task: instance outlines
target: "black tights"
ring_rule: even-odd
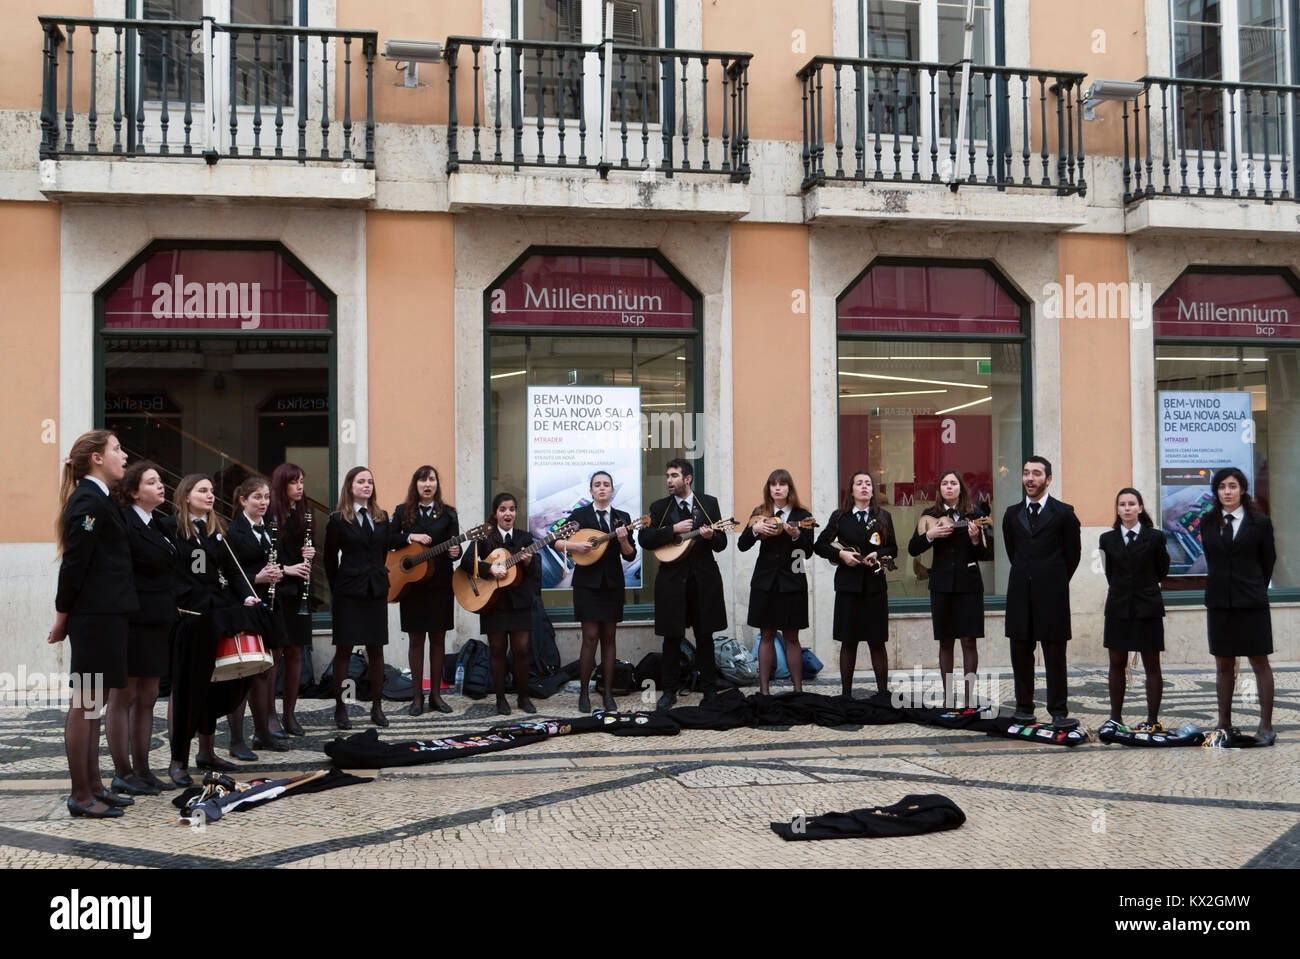
[[[498,700],[503,700],[505,695],[507,664],[506,660],[507,644],[513,653],[516,691],[521,704],[529,700],[528,683],[530,672],[529,643],[530,630],[513,630],[488,633],[490,659],[494,688]]]
[[[616,622],[583,622],[581,626],[582,634],[582,643],[580,655],[580,680],[583,693],[587,692],[590,679],[594,670],[597,645],[599,645],[601,655],[603,687],[607,696],[612,695],[616,657]]]
[[[842,642],[840,653],[840,670],[843,696],[848,697],[852,695],[853,677],[856,665],[858,646],[858,642]],[[878,693],[885,693],[888,689],[888,657],[885,643],[868,643],[872,667],[875,676]]]
[[[1147,707],[1147,723],[1156,723],[1162,697],[1163,683],[1159,650],[1140,652],[1145,676],[1145,688]],[[1125,650],[1110,649],[1108,681],[1111,707],[1110,718],[1117,722],[1121,721],[1126,688],[1126,661],[1129,654]]]

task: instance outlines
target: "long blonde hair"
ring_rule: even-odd
[[[112,430],[100,429],[84,433],[77,438],[64,462],[61,479],[59,513],[56,522],[56,540],[58,556],[62,556],[65,546],[66,513],[69,500],[81,479],[90,474],[92,465],[91,455],[105,451],[109,442],[117,435]]]
[[[177,534],[179,538],[186,540],[193,539],[193,520],[188,501],[190,493],[199,482],[206,480],[211,484],[212,478],[204,474],[188,474],[179,481],[176,488],[175,497]],[[214,506],[207,518],[207,530],[209,535],[225,534],[226,530],[225,522],[218,512],[214,500]]]
[[[384,521],[388,518],[386,513],[379,505],[377,501],[377,485],[374,481],[373,472],[367,466],[356,466],[348,471],[341,486],[336,509],[349,524],[355,520],[355,504],[351,491],[352,482],[360,472],[372,472],[372,494],[367,507],[370,511],[371,521],[376,524]]]

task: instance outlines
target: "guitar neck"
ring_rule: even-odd
[[[411,558],[412,565],[420,564],[445,552],[468,539],[468,534],[462,534],[444,542],[428,548],[422,551]]]
[[[538,540],[523,549],[519,552],[511,556],[501,564],[507,569],[517,564],[525,558],[533,555],[546,546],[554,542],[558,537],[558,533],[551,533],[542,540]]]

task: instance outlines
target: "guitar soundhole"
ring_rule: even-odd
[[[409,557],[403,557],[401,561],[401,566],[403,570],[408,572],[412,569],[413,565]]]

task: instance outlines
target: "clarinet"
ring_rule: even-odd
[[[275,521],[271,520],[269,524],[271,544],[267,557],[267,561],[268,565],[277,565],[278,561],[277,546],[277,526]],[[270,610],[274,611],[277,582],[270,582],[268,589],[268,606]]]
[[[310,607],[311,603],[311,566],[309,560],[304,560],[309,566],[308,575],[303,584],[301,600],[298,615],[310,617],[311,613]],[[304,549],[313,547],[312,538],[312,511],[304,495],[303,502],[304,508],[305,536],[303,545]]]

